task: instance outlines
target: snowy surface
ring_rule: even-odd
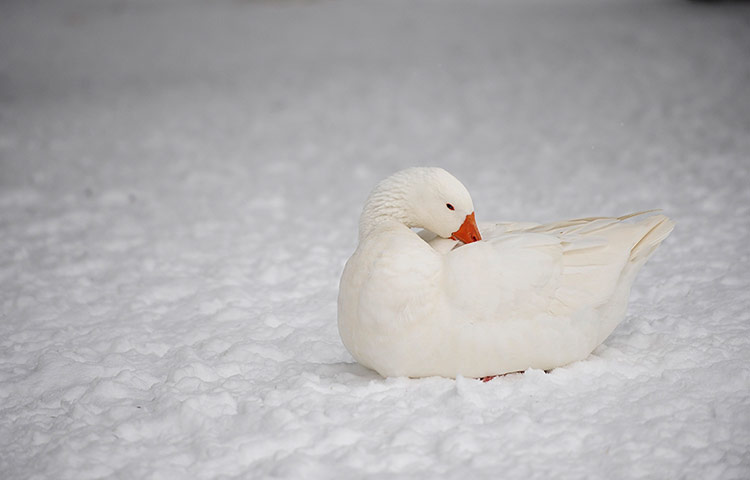
[[[395,478],[750,478],[750,5],[742,2],[489,0],[344,1],[144,0],[3,1],[0,7],[0,478]],[[663,208],[678,226],[638,277],[626,320],[589,359],[546,373],[534,370],[482,383],[472,379],[384,379],[352,362],[336,331],[336,298],[341,267],[356,246],[358,213],[370,187],[393,171],[409,165],[440,165],[457,175],[473,193],[478,219],[544,221]]]

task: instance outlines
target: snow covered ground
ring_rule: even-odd
[[[176,478],[749,478],[750,472],[750,5],[742,2],[489,0],[342,1],[156,0],[16,0],[0,7],[0,478]],[[482,383],[472,379],[384,379],[352,362],[336,330],[336,298],[341,267],[356,246],[358,213],[370,187],[393,171],[409,165],[440,165],[457,175],[473,193],[478,220],[550,220],[663,208],[678,226],[637,279],[627,319],[589,359],[546,373],[534,370]]]

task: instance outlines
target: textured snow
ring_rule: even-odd
[[[37,0],[1,2],[0,17],[0,478],[43,478],[497,478],[750,478],[750,5],[741,2],[697,3],[674,1],[368,1]],[[368,191],[380,178],[409,165],[442,165],[472,191],[478,220],[544,221],[663,208],[678,226],[637,278],[626,320],[588,359],[547,373],[533,370],[483,383],[470,378],[384,379],[352,362],[335,329],[339,272],[356,245],[358,215]]]

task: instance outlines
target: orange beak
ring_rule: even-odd
[[[474,211],[471,214],[467,215],[463,223],[457,231],[452,233],[451,237],[455,240],[459,240],[466,244],[481,240],[481,236],[476,223]]]

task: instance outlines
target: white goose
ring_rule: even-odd
[[[586,358],[614,329],[625,315],[630,288],[637,272],[674,226],[664,215],[651,215],[636,221],[624,221],[639,214],[616,218],[588,218],[545,225],[512,223],[481,224],[481,229],[476,225],[472,200],[464,185],[441,168],[411,168],[399,172],[379,183],[367,199],[360,219],[358,248],[348,261],[341,278],[338,302],[338,326],[343,343],[357,361],[385,376],[446,376],[486,377],[533,368],[547,370]],[[412,226],[426,229],[418,234],[411,230]]]

